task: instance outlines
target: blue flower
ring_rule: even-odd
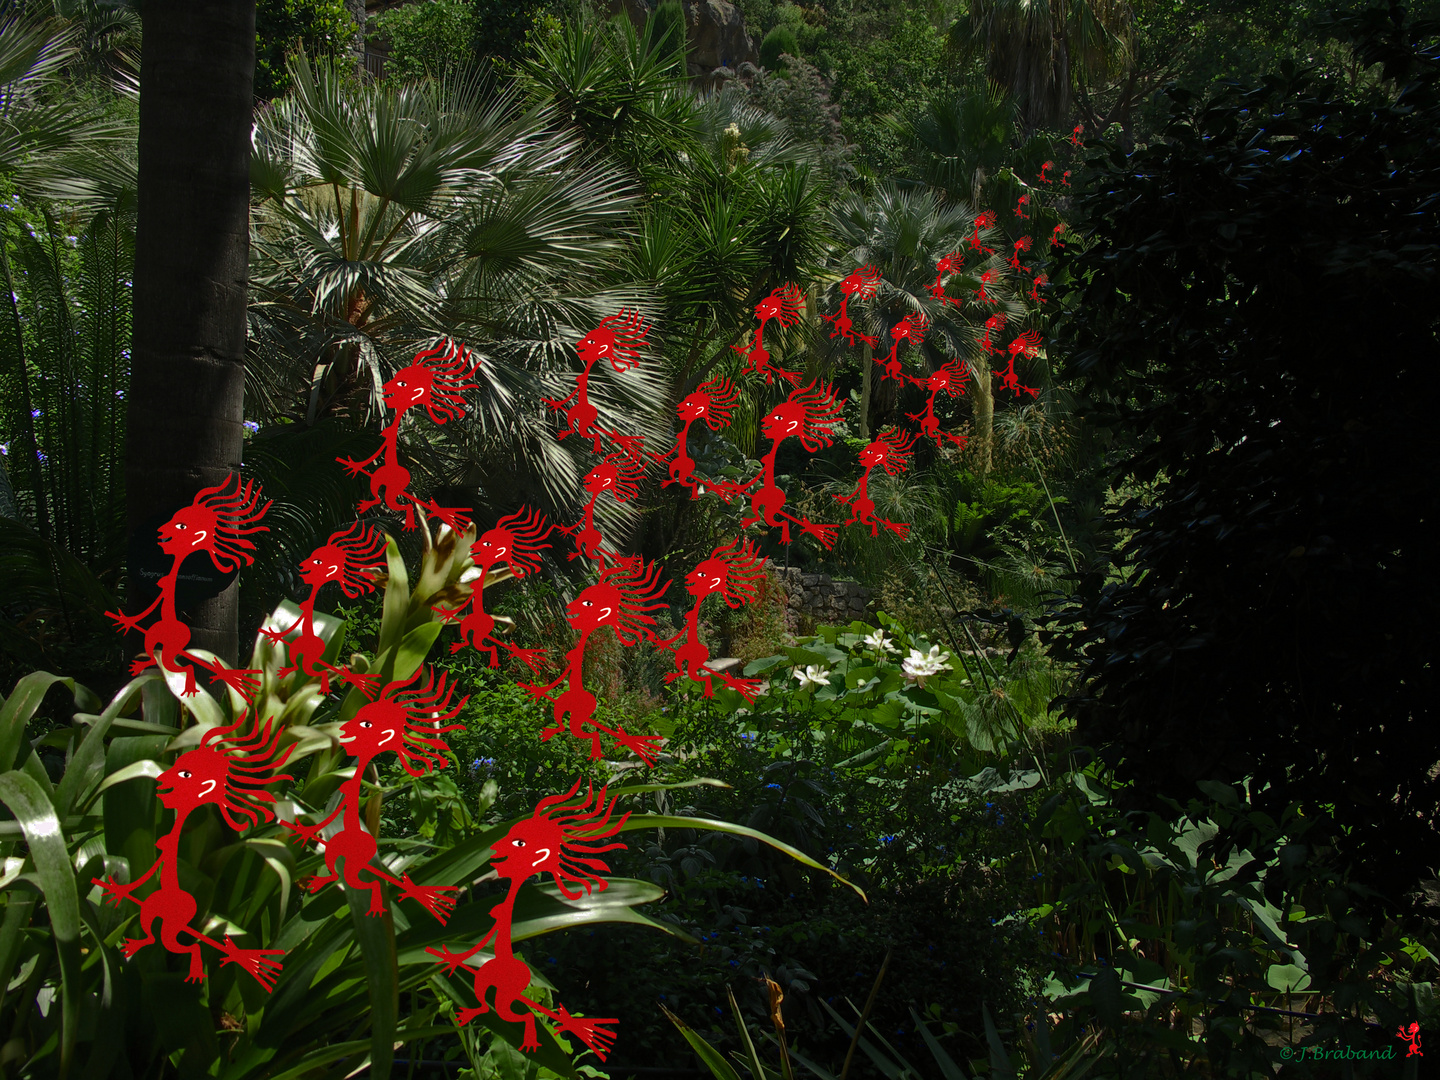
[[[247,420],[241,422],[243,427],[248,433],[253,434],[259,431],[259,427],[258,422]]]
[[[765,785],[765,789],[774,789],[781,790],[781,786],[777,783],[770,783]]]

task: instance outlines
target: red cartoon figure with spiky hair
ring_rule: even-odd
[[[695,601],[687,615],[684,629],[673,638],[655,644],[673,651],[677,671],[665,675],[666,682],[672,682],[683,676],[703,684],[705,697],[713,696],[713,680],[717,678],[751,702],[756,695],[759,681],[736,678],[708,667],[709,652],[699,635],[699,613],[704,600],[711,595],[720,595],[730,609],[734,609],[758,600],[760,584],[766,579],[763,559],[749,540],[737,538],[731,544],[715,548],[685,579],[685,587]]]
[[[483,595],[486,580],[494,566],[503,561],[513,577],[522,578],[540,569],[539,552],[551,546],[542,542],[552,529],[542,514],[528,507],[501,519],[472,544],[470,554],[479,573],[471,582],[471,594],[460,607],[452,610],[436,607],[431,608],[446,622],[459,619],[459,639],[450,646],[452,654],[460,652],[467,644],[482,653],[488,651],[492,668],[498,666],[498,650],[502,649],[536,671],[536,664],[544,655],[544,649],[522,649],[495,636],[496,619],[484,610]]]
[[[897,476],[906,470],[912,456],[912,447],[919,436],[893,428],[881,434],[859,453],[859,461],[864,469],[855,489],[850,495],[833,497],[851,507],[851,516],[844,524],[848,526],[857,522],[870,526],[872,537],[883,527],[903,539],[908,535],[909,525],[904,523],[894,523],[875,517],[875,504],[868,494],[868,483],[874,468],[881,467],[890,476]]]
[[[1020,259],[1021,255],[1030,251],[1032,246],[1032,238],[1028,236],[1023,236],[1014,242],[1014,251],[1009,261],[1009,265],[1014,269],[1020,272],[1029,272],[1024,266]]]
[[[1052,249],[1066,247],[1060,238],[1067,228],[1065,224],[1061,223],[1054,227],[1050,240],[1050,246]]]
[[[985,320],[982,336],[980,343],[981,347],[986,354],[996,353],[1000,351],[991,341],[991,334],[1003,330],[1006,322],[1006,317],[1003,313],[997,312]]]
[[[877,344],[878,338],[862,334],[855,330],[848,309],[849,299],[870,299],[876,294],[881,278],[878,268],[868,265],[856,269],[839,283],[842,298],[840,309],[833,315],[820,314],[822,318],[832,323],[834,329],[830,337],[840,336],[853,347],[858,338],[873,347]]]
[[[984,246],[980,235],[982,230],[989,230],[995,226],[997,219],[996,213],[992,210],[983,210],[974,218],[972,235],[968,240],[968,245],[971,250],[993,255],[994,250]]]
[[[219,485],[201,490],[189,506],[181,508],[158,531],[158,544],[164,554],[172,559],[170,570],[157,581],[159,593],[149,606],[135,615],[107,611],[122,633],[136,629],[144,618],[159,607],[159,616],[144,630],[144,656],[133,661],[130,674],[137,674],[156,664],[165,672],[185,675],[183,697],[197,694],[195,667],[211,671],[219,681],[248,697],[258,685],[257,671],[229,668],[217,661],[207,661],[187,651],[191,636],[191,628],[177,617],[176,593],[180,570],[186,558],[194,553],[206,553],[217,570],[224,574],[253,563],[254,543],[245,537],[269,530],[258,524],[272,503],[260,504],[261,493],[252,480],[242,483],[235,473]]]
[[[1002,377],[1002,388],[1029,394],[1033,397],[1038,397],[1038,390],[1020,384],[1018,376],[1014,369],[1015,360],[1020,354],[1030,359],[1037,355],[1043,337],[1037,330],[1028,330],[1021,333],[1008,347],[1009,357],[1006,372],[994,371],[993,375]]]
[[[754,310],[759,323],[750,346],[730,346],[745,358],[744,373],[763,374],[768,385],[777,374],[793,385],[798,385],[801,374],[770,366],[771,355],[763,346],[763,334],[767,323],[773,319],[783,327],[789,327],[798,322],[805,294],[798,286],[788,283],[772,291],[771,295],[761,300]]]
[[[933,298],[942,302],[960,304],[957,298],[946,297],[946,291],[944,280],[948,275],[959,272],[963,263],[964,256],[960,253],[952,253],[942,256],[936,263],[936,278],[929,291]]]
[[[905,376],[898,355],[898,349],[902,341],[907,341],[917,350],[923,342],[926,333],[930,326],[930,319],[922,311],[912,311],[889,331],[893,339],[891,352],[885,357],[876,357],[875,362],[884,366],[887,377],[904,380]]]
[[[222,952],[222,964],[236,963],[270,991],[274,988],[284,950],[240,949],[227,934],[222,944],[190,926],[198,911],[197,900],[181,887],[179,872],[181,834],[189,813],[208,803],[215,806],[231,828],[239,832],[275,817],[268,804],[275,802],[275,795],[265,789],[269,783],[293,778],[277,772],[289,757],[294,745],[277,754],[282,729],[272,729],[272,723],[242,735],[248,719],[243,713],[234,725],[206,729],[198,746],[185,752],[156,778],[159,801],[176,815],[171,830],[156,840],[157,859],[142,876],[128,885],[104,878],[91,879],[117,907],[124,899],[140,904],[138,927],[146,936],[123,941],[123,956],[131,959],[141,948],[156,942],[155,921],[160,921],[159,941],[171,952],[191,955],[187,982],[200,982],[204,977],[203,944]],[[139,900],[132,894],[159,870],[159,888]]]
[[[660,578],[660,567],[636,557],[601,567],[599,581],[583,590],[566,608],[567,618],[580,637],[566,656],[566,665],[554,681],[543,687],[521,683],[534,699],[547,698],[560,684],[568,681],[568,687],[553,703],[554,726],[541,731],[542,742],[563,733],[592,741],[591,760],[602,759],[601,735],[608,734],[651,766],[658,751],[659,736],[637,736],[601,724],[593,717],[597,699],[583,686],[583,662],[591,635],[603,627],[610,627],[622,646],[633,646],[643,639],[655,641],[650,629],[656,620],[644,613],[667,606],[661,601],[670,583]]]
[[[1014,215],[1018,218],[1029,220],[1029,215],[1024,212],[1026,207],[1030,205],[1030,196],[1028,192],[1020,195],[1014,210]]]
[[[492,848],[491,866],[509,885],[505,898],[490,912],[496,923],[480,942],[463,953],[453,953],[448,946],[427,949],[452,976],[461,966],[474,973],[473,987],[478,1006],[458,1009],[455,1019],[460,1026],[492,1010],[503,1021],[525,1024],[521,1051],[539,1050],[535,1013],[541,1013],[555,1022],[559,1030],[580,1039],[603,1063],[616,1035],[606,1026],[618,1023],[616,1018],[576,1018],[561,1006],[557,1012],[523,995],[534,977],[526,964],[514,954],[512,940],[514,908],[521,885],[538,874],[550,873],[558,889],[568,899],[577,900],[594,890],[603,891],[608,883],[598,875],[610,871],[598,854],[626,847],[620,843],[598,843],[617,835],[630,814],[612,822],[615,798],[606,803],[606,788],[595,794],[592,787],[580,802],[566,805],[578,793],[580,780],[564,795],[547,796],[538,803],[531,817],[516,823]],[[474,969],[466,962],[489,944],[494,955]]]
[[[789,525],[793,523],[801,527],[802,532],[814,536],[827,550],[832,546],[839,527],[834,525],[816,524],[783,511],[786,498],[775,479],[776,459],[780,445],[787,438],[796,438],[811,454],[833,443],[833,427],[841,418],[843,407],[829,384],[818,385],[814,382],[805,387],[795,389],[762,420],[762,434],[772,440],[771,449],[761,458],[762,472],[749,482],[736,488],[737,493],[751,493],[751,514],[740,523],[744,529],[759,522],[782,529],[782,542],[790,543]]]
[[[336,458],[352,476],[369,476],[372,498],[361,502],[357,509],[362,514],[382,504],[391,511],[404,513],[405,530],[415,529],[415,508],[419,506],[458,532],[467,526],[464,509],[440,507],[432,501],[423,502],[408,490],[412,474],[398,462],[397,439],[402,422],[409,411],[421,408],[439,425],[465,416],[465,391],[477,388],[469,380],[480,366],[464,345],[447,339],[442,344],[419,353],[382,386],[384,406],[395,413],[394,419],[382,430],[382,444],[369,458],[358,462],[348,458]],[[366,467],[383,455],[384,461],[369,473]]]
[[[1044,298],[1039,295],[1039,290],[1049,284],[1049,279],[1043,272],[1035,276],[1029,296],[1031,301],[1040,304],[1047,302]]]
[[[320,678],[322,695],[329,695],[331,675],[338,676],[347,684],[361,688],[369,696],[374,694],[379,676],[359,675],[323,660],[326,644],[314,630],[314,607],[320,590],[328,583],[337,583],[347,597],[354,598],[374,590],[375,582],[371,572],[385,569],[386,536],[379,531],[358,522],[348,529],[337,531],[300,564],[300,577],[310,588],[310,595],[300,604],[301,616],[283,630],[263,628],[259,631],[277,645],[299,627],[300,634],[286,645],[290,666],[279,670],[281,679],[297,670],[308,676]]]
[[[928,397],[925,408],[921,413],[907,414],[908,418],[920,422],[920,436],[932,438],[938,447],[944,448],[943,440],[948,440],[958,448],[963,448],[968,442],[967,437],[954,435],[941,430],[933,408],[937,395],[943,393],[952,398],[965,393],[965,384],[969,377],[969,369],[963,360],[953,359],[924,379],[910,379],[914,384],[928,391]]]
[[[340,805],[327,817],[311,827],[293,821],[283,823],[301,846],[314,841],[339,816],[342,828],[322,841],[328,875],[309,877],[300,883],[312,893],[341,880],[354,891],[370,890],[369,915],[383,915],[382,881],[399,887],[402,898],[416,900],[443,925],[454,908],[453,886],[419,886],[406,873],[397,878],[376,866],[377,840],[362,824],[362,787],[367,767],[382,753],[395,752],[404,770],[414,778],[444,767],[449,746],[440,736],[449,731],[463,730],[464,725],[444,723],[456,717],[469,698],[465,696],[452,707],[453,686],[446,688],[445,675],[430,672],[423,686],[412,687],[424,669],[419,669],[408,678],[387,683],[376,700],[366,704],[341,727],[341,743],[355,760],[354,775],[339,786]]]
[[[1060,181],[1061,185],[1067,187],[1071,186],[1070,179],[1072,173],[1068,170],[1063,173]]]
[[[600,546],[604,539],[594,523],[594,514],[597,502],[602,494],[609,492],[620,502],[627,502],[634,499],[638,493],[638,485],[644,475],[643,463],[625,452],[614,452],[608,455],[587,474],[582,483],[583,488],[590,496],[580,521],[570,526],[556,525],[557,530],[576,540],[576,551],[567,555],[571,561],[582,557],[607,562],[618,559],[618,554]]]
[[[1039,173],[1039,178],[1040,182],[1048,184],[1054,182],[1048,177],[1048,172],[1056,167],[1055,162],[1047,160],[1041,165]]]
[[[1084,130],[1084,124],[1077,124],[1068,140],[1073,147],[1081,147],[1081,136]]]
[[[687,442],[691,427],[697,420],[702,421],[714,432],[730,424],[733,410],[738,398],[738,392],[728,379],[719,378],[701,385],[677,404],[677,414],[682,423],[672,450],[663,455],[649,454],[657,464],[668,465],[669,479],[662,483],[662,487],[677,483],[691,490],[694,498],[698,487],[694,477],[694,461],[687,453]]]
[[[996,270],[988,269],[981,273],[979,280],[980,284],[977,291],[976,302],[982,304],[998,305],[1001,301],[999,297],[992,294],[987,296],[986,286],[995,284],[996,277]]]
[[[599,411],[588,399],[588,383],[595,364],[603,358],[608,361],[615,372],[622,373],[637,366],[640,361],[640,348],[645,345],[649,326],[637,311],[623,310],[602,320],[599,326],[580,340],[575,347],[585,366],[577,376],[575,388],[563,400],[541,398],[552,411],[565,411],[567,427],[556,434],[561,441],[571,434],[592,440],[594,452],[599,453],[607,439],[633,455],[631,438],[596,427]]]

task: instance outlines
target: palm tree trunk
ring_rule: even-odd
[[[189,503],[200,489],[221,483],[241,461],[248,245],[249,173],[255,33],[255,0],[146,0],[142,10],[144,43],[140,76],[138,213],[133,291],[132,373],[128,397],[126,451],[127,526],[136,543],[154,544],[155,519]],[[236,662],[238,598],[235,584],[186,613],[194,645]],[[155,584],[131,568],[127,609],[142,607],[155,596]]]
[[[873,357],[871,346],[867,343],[863,345],[861,362],[863,367],[859,425],[859,437],[867,441],[870,437],[869,428],[869,415],[872,393],[872,379]]]
[[[972,362],[973,387],[974,445],[976,466],[981,476],[988,474],[992,465],[994,398],[992,379],[987,363],[983,360],[978,368]]]

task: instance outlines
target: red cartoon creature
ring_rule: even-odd
[[[1009,261],[1009,265],[1014,269],[1021,272],[1028,272],[1020,260],[1021,255],[1030,251],[1032,246],[1032,238],[1028,236],[1023,236],[1014,242],[1014,251]]]
[[[606,788],[596,795],[592,788],[580,802],[563,806],[579,791],[579,779],[565,795],[548,796],[539,802],[531,818],[520,821],[492,846],[491,867],[510,884],[505,898],[490,912],[496,923],[480,942],[464,953],[452,953],[448,946],[427,949],[452,976],[461,966],[474,973],[473,987],[479,1006],[457,1010],[456,1021],[460,1026],[492,1010],[506,1022],[525,1024],[521,1051],[539,1050],[535,1012],[549,1017],[559,1029],[581,1040],[603,1063],[616,1035],[605,1026],[619,1023],[615,1018],[576,1018],[561,1005],[558,1013],[523,995],[534,977],[526,964],[514,954],[512,942],[514,907],[521,885],[538,874],[550,873],[562,895],[574,901],[608,885],[597,873],[609,873],[608,865],[596,856],[604,852],[626,847],[620,843],[598,844],[619,833],[629,814],[612,823],[615,798],[606,803]],[[494,954],[474,969],[466,962],[489,944]]]
[[[158,531],[158,546],[172,561],[169,571],[158,580],[159,595],[140,613],[106,612],[123,633],[136,629],[142,620],[159,607],[159,617],[144,630],[144,656],[132,662],[131,674],[138,674],[154,664],[169,673],[185,675],[183,696],[197,694],[195,666],[206,669],[227,686],[247,696],[258,686],[257,671],[227,668],[218,661],[208,661],[186,651],[192,634],[188,625],[179,619],[176,608],[176,591],[180,571],[187,556],[197,553],[207,554],[215,568],[224,574],[253,563],[254,544],[246,536],[269,530],[258,523],[271,504],[260,504],[261,493],[251,480],[243,483],[235,473],[220,485],[200,490],[190,505],[179,510]]]
[[[853,347],[857,338],[874,347],[879,339],[855,331],[847,306],[850,299],[869,299],[875,295],[882,277],[875,266],[865,266],[855,270],[841,281],[839,285],[842,295],[840,310],[832,316],[821,313],[821,317],[833,324],[834,328],[830,337],[840,336]]]
[[[876,357],[875,362],[884,365],[887,377],[904,380],[905,376],[898,355],[898,349],[901,341],[907,341],[917,350],[923,342],[926,333],[930,326],[930,320],[922,311],[912,311],[889,331],[893,340],[891,352],[884,358]]]
[[[1062,223],[1054,227],[1050,240],[1050,246],[1052,249],[1066,247],[1060,238],[1066,230],[1066,225]]]
[[[1040,166],[1039,178],[1040,182],[1048,184],[1053,182],[1047,175],[1050,170],[1056,167],[1054,162],[1047,160]]]
[[[1004,373],[996,371],[994,375],[1002,377],[1002,388],[1030,394],[1033,398],[1038,396],[1037,390],[1020,384],[1014,366],[1017,356],[1023,355],[1027,358],[1032,358],[1037,355],[1042,336],[1037,330],[1026,330],[1011,342],[1008,348],[1009,356],[1007,368]]]
[[[486,579],[497,563],[504,562],[512,577],[521,578],[540,569],[539,551],[551,546],[542,542],[552,530],[542,513],[527,508],[501,519],[472,544],[470,554],[479,573],[471,582],[471,595],[460,607],[453,610],[432,607],[446,621],[459,620],[459,639],[450,646],[452,654],[461,651],[468,644],[480,653],[488,650],[491,668],[498,666],[498,650],[503,649],[535,670],[535,665],[544,654],[544,649],[530,650],[522,649],[494,636],[496,619],[484,610],[483,593]]]
[[[772,291],[770,296],[760,301],[754,310],[760,326],[755,330],[751,346],[730,346],[738,353],[745,357],[746,364],[742,371],[746,373],[763,374],[768,385],[772,380],[772,376],[777,375],[797,386],[801,374],[770,366],[771,354],[763,347],[763,334],[767,323],[773,319],[783,327],[793,326],[799,319],[801,306],[805,298],[803,291],[796,285],[788,283]]]
[[[982,304],[999,304],[1001,301],[999,297],[992,294],[987,296],[986,285],[994,285],[996,278],[996,270],[985,270],[980,276],[980,284],[977,291],[976,302]]]
[[[723,378],[704,383],[677,404],[677,414],[682,423],[672,450],[663,455],[649,454],[657,464],[668,465],[669,479],[663,482],[662,486],[678,483],[692,491],[693,497],[697,497],[698,484],[694,478],[695,461],[688,456],[687,445],[690,428],[695,421],[701,420],[714,432],[730,424],[732,412],[738,398],[738,391],[728,380]]]
[[[583,686],[583,663],[590,636],[603,627],[610,627],[622,646],[633,646],[643,639],[655,640],[649,628],[656,623],[646,612],[664,607],[662,600],[669,583],[659,578],[660,567],[653,563],[647,566],[638,556],[600,569],[600,580],[582,591],[566,608],[567,618],[580,637],[566,656],[566,665],[557,678],[545,687],[523,684],[534,699],[547,698],[560,684],[568,681],[568,687],[553,703],[554,726],[541,731],[542,742],[567,731],[576,738],[592,740],[591,760],[602,759],[601,734],[608,734],[648,764],[653,765],[658,748],[659,736],[637,736],[602,725],[593,717],[597,699]]]
[[[953,253],[942,256],[936,263],[937,276],[934,283],[929,287],[929,291],[933,298],[942,302],[959,303],[957,299],[946,296],[944,280],[948,275],[959,272],[963,263],[964,257],[962,253]]]
[[[1025,208],[1029,206],[1030,202],[1030,198],[1029,193],[1024,193],[1019,196],[1014,212],[1015,216],[1022,219],[1029,220],[1029,215],[1024,212]]]
[[[1061,185],[1067,187],[1071,186],[1070,181],[1071,171],[1068,170],[1063,173],[1060,181]]]
[[[567,557],[572,560],[582,557],[603,562],[620,558],[617,554],[599,546],[605,540],[594,523],[594,512],[599,497],[608,491],[620,502],[631,501],[638,493],[638,485],[644,474],[643,463],[625,452],[615,452],[608,455],[587,474],[581,486],[590,496],[581,520],[572,526],[555,526],[561,533],[575,538],[577,550]]]
[[[336,532],[300,564],[300,577],[310,588],[310,594],[300,605],[301,617],[283,630],[261,629],[261,633],[277,645],[299,627],[300,634],[286,645],[291,665],[277,673],[282,678],[298,670],[320,680],[322,694],[329,695],[331,675],[338,676],[349,685],[360,687],[369,696],[374,694],[379,676],[358,675],[323,660],[326,644],[314,630],[314,607],[320,590],[328,583],[337,583],[347,597],[354,598],[374,590],[375,584],[369,572],[384,569],[386,536],[377,530],[357,523],[349,529]]]
[[[284,950],[240,949],[228,933],[221,944],[190,926],[199,909],[195,898],[181,887],[178,866],[182,830],[189,814],[205,804],[213,804],[230,827],[239,832],[275,817],[268,805],[276,800],[265,785],[292,777],[277,773],[291,754],[293,745],[277,755],[277,745],[284,729],[273,730],[271,725],[240,735],[247,722],[244,713],[234,725],[206,729],[198,746],[185,752],[156,779],[159,801],[176,815],[171,830],[156,840],[157,859],[146,873],[129,885],[103,878],[91,879],[117,907],[126,899],[140,904],[139,928],[146,936],[124,940],[122,951],[127,959],[156,941],[155,922],[160,921],[159,941],[171,952],[191,955],[187,982],[200,982],[204,977],[203,944],[222,952],[222,964],[237,963],[268,990],[273,990]],[[159,870],[159,887],[140,900],[132,894]]]
[[[998,332],[1003,330],[1007,317],[1002,313],[997,312],[986,319],[980,344],[986,354],[996,353],[1000,350],[992,344],[990,336],[992,332]]]
[[[910,379],[916,385],[927,390],[929,394],[923,413],[907,414],[910,419],[920,422],[920,436],[932,438],[938,446],[943,448],[943,440],[948,440],[957,447],[962,448],[968,443],[967,437],[950,434],[940,429],[939,421],[934,412],[934,405],[937,395],[943,393],[952,398],[965,393],[965,384],[969,377],[969,369],[962,360],[953,359],[925,379]]]
[[[1046,274],[1040,273],[1034,279],[1029,297],[1031,301],[1040,304],[1047,302],[1044,298],[1039,295],[1040,288],[1049,285],[1049,280]]]
[[[1402,1026],[1397,1029],[1396,1037],[1408,1044],[1409,1048],[1406,1055],[1407,1059],[1413,1056],[1424,1056],[1421,1048],[1420,1029],[1418,1023],[1412,1022],[1407,1026]]]
[[[464,391],[474,389],[476,385],[467,381],[479,369],[479,360],[472,362],[469,350],[465,346],[447,339],[443,344],[416,354],[411,363],[400,369],[382,386],[384,406],[395,413],[394,419],[382,430],[382,444],[369,458],[358,462],[345,457],[336,459],[352,476],[369,475],[372,498],[360,503],[356,510],[362,514],[383,503],[388,510],[404,513],[406,531],[415,528],[414,510],[417,505],[459,532],[468,525],[461,509],[440,507],[432,501],[422,503],[408,488],[412,474],[398,462],[397,443],[399,430],[407,412],[422,407],[436,424],[442,424],[465,415]],[[384,461],[371,472],[367,472],[366,467],[383,455]]]
[[[852,515],[844,524],[849,525],[857,522],[870,525],[872,537],[883,527],[903,539],[908,535],[909,525],[902,523],[894,523],[875,517],[875,504],[868,494],[868,483],[874,468],[881,467],[890,476],[897,476],[906,470],[911,459],[913,444],[919,436],[893,428],[882,433],[859,453],[859,462],[864,468],[855,490],[848,496],[834,495],[837,500],[850,506]]]
[[[575,388],[563,400],[542,399],[552,410],[565,412],[568,427],[556,434],[560,441],[572,434],[591,439],[595,453],[600,453],[606,438],[633,454],[629,437],[597,428],[598,410],[588,400],[588,383],[595,364],[603,358],[608,361],[615,372],[621,373],[637,366],[640,360],[639,350],[645,343],[649,327],[637,312],[623,310],[617,314],[603,319],[599,326],[580,340],[575,347],[585,366],[577,376]]]
[[[814,536],[827,550],[832,546],[839,527],[834,525],[815,524],[783,511],[786,498],[775,479],[776,459],[780,445],[786,438],[795,437],[811,454],[833,443],[833,425],[840,420],[843,408],[829,384],[818,386],[813,382],[806,387],[794,390],[762,420],[762,433],[773,442],[770,449],[761,459],[762,472],[737,490],[751,494],[751,514],[740,523],[744,529],[762,521],[769,526],[779,526],[782,531],[782,542],[790,543],[789,524],[797,524],[804,533]]]
[[[1077,124],[1068,140],[1072,146],[1077,148],[1081,146],[1081,139],[1084,129],[1084,124]]]
[[[451,708],[453,686],[447,689],[443,671],[437,680],[432,670],[423,687],[411,688],[421,673],[419,669],[408,678],[388,683],[375,701],[366,704],[341,727],[341,742],[355,760],[354,775],[339,786],[340,805],[326,818],[311,827],[293,821],[283,823],[302,846],[313,841],[339,817],[342,828],[320,842],[329,874],[307,878],[300,884],[312,893],[342,879],[351,890],[371,892],[369,915],[383,915],[382,881],[398,887],[404,899],[416,900],[443,925],[454,908],[453,886],[419,886],[404,873],[399,880],[376,865],[377,840],[362,824],[363,787],[365,770],[381,753],[396,752],[403,769],[414,778],[444,767],[449,747],[440,736],[447,731],[462,730],[464,725],[443,723],[456,717],[468,700],[468,695]]]
[[[980,234],[982,230],[989,230],[995,226],[997,219],[996,213],[991,210],[983,210],[974,218],[972,235],[968,240],[968,245],[971,250],[993,255],[995,251],[983,245]]]
[[[666,675],[666,681],[671,683],[682,676],[704,684],[704,697],[713,696],[713,679],[718,678],[749,701],[755,699],[758,681],[739,679],[706,667],[710,652],[699,637],[699,613],[704,600],[711,595],[720,595],[731,610],[758,600],[760,583],[765,580],[764,560],[749,541],[736,538],[730,545],[715,548],[685,579],[685,588],[694,599],[683,630],[673,638],[656,644],[670,649],[674,653],[677,671]]]

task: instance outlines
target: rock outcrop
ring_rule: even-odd
[[[741,64],[758,65],[758,52],[745,27],[742,13],[735,5],[724,0],[682,0],[687,25],[687,68],[693,84],[702,91],[717,89],[727,79],[733,77]],[[645,0],[613,0],[611,11],[617,13],[623,10],[637,30],[641,29],[655,4]]]

